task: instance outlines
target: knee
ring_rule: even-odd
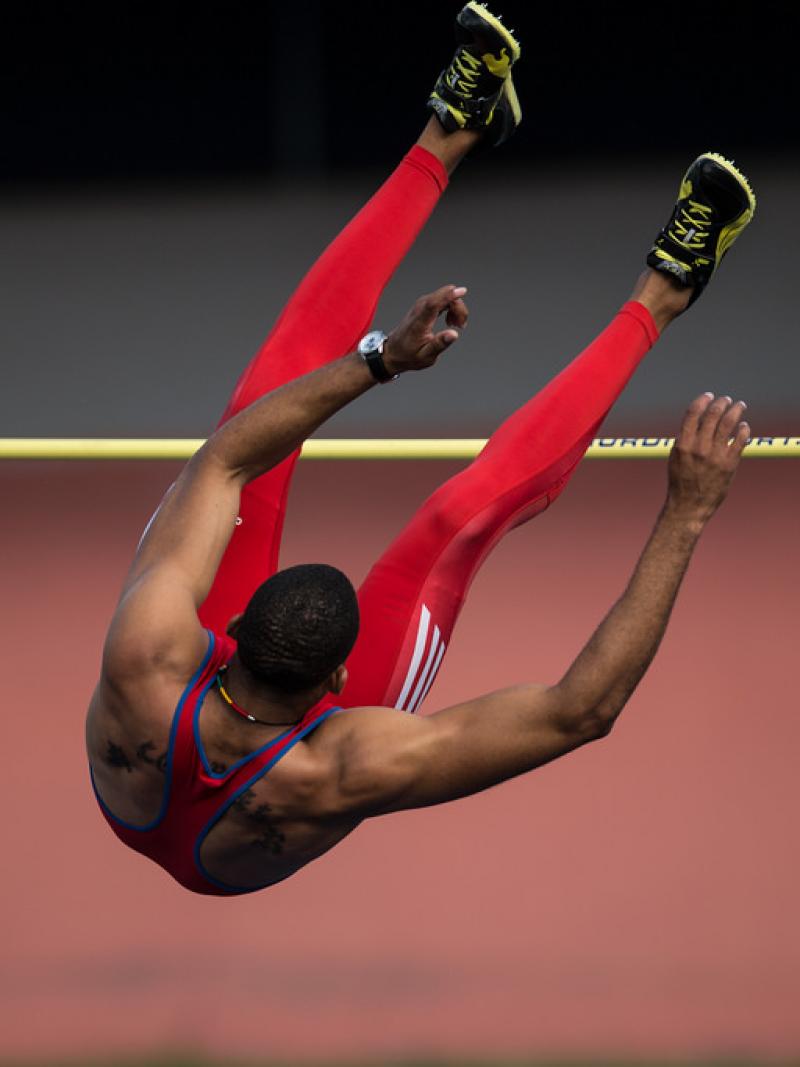
[[[426,520],[432,537],[441,544],[456,541],[465,546],[490,543],[503,533],[514,514],[514,505],[507,494],[498,492],[496,486],[492,494],[475,478],[467,477],[472,471],[466,471],[463,476],[444,485],[430,497],[425,508]]]

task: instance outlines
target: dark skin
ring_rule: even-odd
[[[690,405],[670,459],[667,499],[627,588],[562,679],[553,685],[523,685],[486,695],[422,718],[387,708],[362,707],[335,714],[297,745],[240,799],[210,833],[201,851],[205,868],[220,881],[239,886],[258,886],[281,881],[336,844],[366,818],[457,799],[534,769],[608,733],[656,653],[689,560],[703,530],[727,493],[749,434],[742,404],[704,394]],[[180,695],[205,654],[208,639],[197,618],[233,529],[243,486],[281,461],[338,410],[375,386],[369,370],[353,353],[265,396],[219,429],[185,467],[150,526],[130,570],[105,643],[101,675],[87,720],[87,747],[99,793],[116,816],[138,825],[151,821],[161,809],[170,723]],[[447,286],[419,300],[389,337],[384,358],[390,372],[428,369],[454,343],[467,320],[464,289]],[[233,712],[213,687],[207,694],[200,719],[201,740],[217,774],[281,733],[286,727],[252,723]],[[282,724],[299,720],[325,693],[341,693],[348,675],[343,664],[319,686],[291,697],[258,684],[233,655],[225,683],[234,699],[260,720]],[[632,295],[650,310],[661,330],[684,310],[689,295],[663,276],[647,271]],[[470,145],[464,133],[460,149],[433,129],[426,147],[445,142],[450,166]],[[438,316],[445,315],[445,329],[436,330]]]

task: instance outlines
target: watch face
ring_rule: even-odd
[[[363,337],[359,344],[358,349],[359,353],[366,354],[379,350],[385,339],[385,334],[380,330],[374,330]]]

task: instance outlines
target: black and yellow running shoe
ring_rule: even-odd
[[[754,216],[756,200],[748,181],[733,163],[716,153],[705,153],[694,161],[684,175],[672,216],[665,228],[661,230],[647,257],[647,264],[653,269],[673,275],[683,285],[695,287],[690,304],[698,298],[729,248]]]
[[[509,137],[521,120],[521,110],[510,76],[512,67],[521,54],[521,48],[513,33],[504,26],[500,17],[494,15],[482,4],[472,0],[459,13],[456,19],[456,36],[458,47],[450,64],[440,75],[428,100],[428,106],[436,115],[445,130],[451,132],[463,129],[487,129],[489,144],[500,144]]]

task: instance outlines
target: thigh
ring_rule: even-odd
[[[349,680],[342,697],[345,706],[378,705],[391,706],[411,712],[418,711],[428,695],[441,666],[472,581],[484,559],[508,529],[541,513],[555,495],[531,485],[518,487],[518,493],[482,501],[475,485],[484,472],[470,469],[434,493],[371,570],[358,592],[361,623],[358,641],[348,662]]]
[[[299,285],[264,344],[239,379],[221,421],[226,421],[267,393],[353,350],[370,323],[381,293],[431,213],[448,181],[441,164],[422,148],[413,148],[385,183],[332,242]],[[290,481],[299,452],[245,488],[236,527],[212,589],[200,613],[204,624],[213,628],[224,626],[230,616],[243,609],[255,589],[276,570]]]
[[[507,531],[539,514],[561,493],[608,410],[658,335],[649,313],[642,306],[630,301],[592,344],[537,395],[530,399],[495,432],[476,461],[434,493],[372,570],[359,593],[363,629],[348,665],[351,677],[343,696],[348,704],[382,704],[417,711],[431,688],[473,577],[488,554]]]

